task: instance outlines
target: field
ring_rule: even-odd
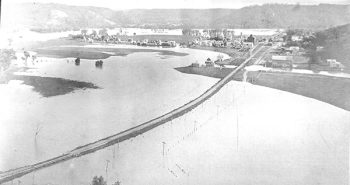
[[[247,81],[253,84],[268,87],[285,91],[316,99],[333,105],[342,108],[346,110],[350,110],[350,79],[346,78],[338,77],[334,77],[322,75],[312,74],[302,74],[286,72],[256,72],[252,71],[248,73]],[[184,73],[201,75],[206,76],[217,78],[223,78],[234,69],[222,68],[224,69],[216,68],[210,68],[204,67],[200,68],[188,67],[181,67],[175,69]],[[242,81],[243,73],[238,73],[233,79],[237,81]]]
[[[249,73],[249,77],[252,83],[258,85],[277,89],[293,93],[312,98],[337,106],[346,110],[350,110],[350,79],[346,78],[312,74],[313,75],[305,74],[300,74],[284,72],[285,73],[277,72],[260,72],[262,73],[253,72]]]

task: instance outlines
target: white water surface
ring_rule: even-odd
[[[48,184],[66,185],[90,184],[94,175],[108,176],[107,183],[111,184],[117,180],[125,184],[268,184],[274,185],[287,184],[307,185],[312,184],[347,184],[349,164],[349,131],[350,115],[347,111],[319,101],[290,93],[240,82],[231,82],[217,94],[202,105],[185,115],[136,138],[79,158],[71,160],[25,176],[12,182],[14,183],[43,185]],[[36,64],[33,69],[21,74],[57,77],[94,83],[102,89],[77,90],[69,94],[45,98],[19,81],[11,81],[7,84],[0,84],[0,171],[38,162],[61,154],[76,147],[116,133],[154,118],[188,102],[198,96],[215,83],[218,79],[180,73],[172,68],[188,65],[195,61],[202,63],[209,57],[214,58],[219,54],[214,52],[176,48],[190,54],[186,56],[171,56],[164,59],[157,53],[135,53],[122,57],[112,57],[105,59],[102,70],[95,68],[94,61],[81,60],[81,66],[75,66],[71,59],[62,59],[44,58],[44,62]],[[35,133],[39,127],[40,131],[35,140]]]

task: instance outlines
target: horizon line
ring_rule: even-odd
[[[208,8],[194,8],[190,7],[190,8],[185,7],[179,8],[180,7],[174,8],[125,8],[119,9],[108,7],[89,5],[84,5],[68,4],[64,3],[48,2],[23,2],[19,3],[11,3],[12,5],[25,4],[53,4],[69,6],[84,7],[91,7],[104,8],[119,11],[127,10],[125,11],[132,10],[213,10],[217,9],[226,10],[237,10],[252,7],[261,6],[272,5],[301,6],[319,6],[323,5],[340,6],[350,6],[350,3],[320,3],[314,4],[310,3],[271,3],[255,4],[243,6],[239,8],[216,7]]]

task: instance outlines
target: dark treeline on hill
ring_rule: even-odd
[[[332,28],[322,31],[318,32],[315,34],[316,38],[316,45],[322,46],[325,48],[319,52],[318,51],[318,56],[319,56],[324,59],[331,58],[336,59],[336,60],[341,62],[346,66],[346,70],[350,72],[350,24],[345,24],[347,25],[344,25]]]
[[[19,24],[24,25],[36,31],[52,31],[71,30],[83,28],[100,27],[105,27],[109,28],[118,27],[166,28],[275,28],[324,29],[345,24],[350,23],[350,5],[333,5],[329,4],[311,5],[300,5],[268,4],[260,6],[251,6],[238,9],[145,9],[123,10],[112,10],[107,8],[80,6],[73,6],[58,4],[42,4],[38,3],[32,4],[27,3],[21,4],[18,11],[23,12],[22,20]]]

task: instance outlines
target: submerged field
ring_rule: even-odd
[[[90,48],[84,47],[51,47],[47,48],[41,48],[34,51],[38,52],[38,56],[46,57],[63,58],[71,58],[78,57],[82,59],[105,59],[112,56],[126,56],[133,53],[138,52],[156,52],[163,56],[185,56],[188,54],[186,53],[182,53],[173,51],[156,49],[147,49],[137,48],[139,49],[134,48],[130,49],[131,48],[98,48],[88,47]]]

